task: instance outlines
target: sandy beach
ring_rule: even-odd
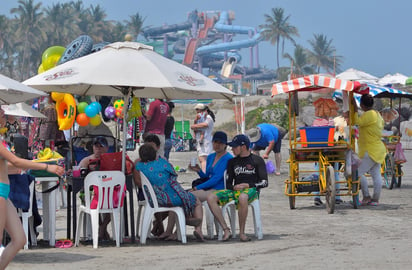
[[[284,181],[287,177],[288,168],[287,163],[283,163],[281,176],[270,175],[270,186],[262,191],[261,198],[262,217],[264,236],[263,240],[255,240],[253,226],[253,218],[250,210],[247,222],[246,232],[253,240],[247,243],[241,243],[237,237],[224,244],[215,239],[202,243],[197,242],[192,235],[193,227],[187,227],[188,243],[168,242],[150,239],[146,245],[125,243],[120,248],[116,248],[114,242],[101,245],[96,251],[90,244],[64,249],[48,247],[44,243],[28,250],[21,250],[7,269],[173,269],[329,269],[409,269],[412,262],[410,251],[412,247],[412,177],[412,169],[406,165],[401,187],[390,190],[383,188],[380,205],[376,207],[367,206],[354,209],[350,203],[351,197],[341,197],[346,202],[336,206],[335,214],[327,214],[325,207],[314,206],[313,197],[297,198],[296,203],[297,209],[290,211],[288,199],[284,194]],[[57,211],[57,239],[64,239],[66,235],[66,208]],[[184,168],[195,152],[172,152],[171,157],[172,163]],[[196,175],[191,172],[181,172],[179,178],[187,188]],[[288,157],[287,141],[283,141],[282,159],[286,161]],[[407,158],[412,162],[412,151],[406,151]],[[41,225],[39,239],[42,239]]]

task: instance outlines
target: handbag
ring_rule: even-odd
[[[199,178],[192,181],[192,188],[193,188],[209,180],[210,179],[206,177],[204,178]]]

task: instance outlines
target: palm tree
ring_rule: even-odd
[[[126,21],[126,26],[130,34],[135,38],[137,38],[137,37],[141,31],[145,18],[144,18],[138,13],[135,14],[130,16],[129,15],[130,19],[129,21]]]
[[[298,29],[294,26],[289,23],[290,15],[285,17],[284,13],[284,9],[280,8],[271,8],[271,14],[264,14],[265,20],[265,24],[259,26],[262,31],[262,35],[265,41],[270,41],[271,45],[276,45],[277,65],[278,70],[279,68],[279,44],[282,38],[282,55],[284,51],[285,40],[290,40],[293,44],[297,44],[296,43],[292,36],[299,36]]]
[[[314,38],[308,41],[312,48],[310,52],[310,60],[312,64],[316,67],[317,73],[320,73],[322,67],[327,73],[333,73],[337,72],[340,68],[342,57],[340,56],[336,56],[336,50],[332,43],[332,39],[328,40],[327,36],[322,34],[314,34]]]
[[[293,56],[292,56],[287,53],[283,55],[283,57],[290,60],[291,62],[291,66],[290,73],[294,74],[295,75],[302,75],[313,74],[315,69],[314,68],[310,63],[308,57],[309,52],[306,49],[299,45],[296,45]]]
[[[17,14],[17,19],[19,22],[19,27],[17,30],[17,36],[23,38],[20,41],[22,45],[22,52],[20,66],[20,80],[24,80],[25,78],[29,77],[30,69],[30,61],[32,48],[36,44],[42,39],[45,40],[46,38],[45,32],[43,29],[43,13],[40,11],[42,3],[33,4],[33,0],[18,0],[19,7],[11,9],[11,14]]]

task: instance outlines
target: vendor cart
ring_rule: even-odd
[[[335,141],[334,136],[335,126],[297,127],[297,117],[299,113],[298,102],[300,92],[324,93],[332,97],[333,92],[338,89],[342,91],[345,97],[344,108],[353,117],[353,103],[347,101],[353,99],[353,93],[367,93],[369,89],[365,85],[352,81],[346,81],[321,75],[310,75],[299,78],[274,84],[272,88],[272,96],[282,94],[289,94],[289,139],[289,178],[285,180],[285,194],[289,199],[290,209],[296,209],[296,197],[313,196],[324,196],[326,200],[326,207],[329,214],[334,213],[336,196],[353,196],[353,208],[358,208],[358,198],[360,182],[357,178],[356,171],[352,169],[352,164],[346,164],[351,157],[350,153],[355,150],[354,130],[350,127],[354,119],[348,119],[349,135],[346,140],[340,139]]]

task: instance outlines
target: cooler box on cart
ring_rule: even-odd
[[[317,126],[315,127],[303,127],[299,128],[299,131],[302,144],[302,147],[323,147],[332,146],[335,144],[331,143],[324,143],[327,142],[333,142],[334,140],[334,135],[335,127],[333,126]],[[303,142],[321,142],[323,143],[315,144],[303,144]]]

